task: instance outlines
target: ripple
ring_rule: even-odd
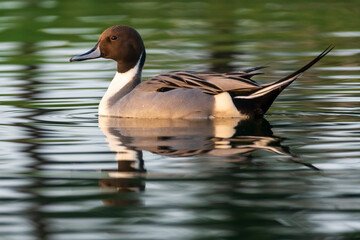
[[[330,75],[326,76],[322,76],[319,78],[335,79],[360,79],[360,75]]]
[[[332,50],[332,55],[337,56],[352,56],[360,54],[360,49],[338,49],[333,51]]]
[[[0,3],[0,9],[19,9],[25,7],[27,5],[25,1],[3,1],[1,2]]]
[[[360,37],[360,31],[343,31],[341,32],[332,32],[325,35],[329,36],[342,37]]]
[[[84,16],[78,17],[79,21],[89,23],[109,22],[121,21],[121,20],[126,18],[126,16],[124,15],[105,15],[101,16],[97,15],[98,16]]]
[[[42,32],[50,34],[84,34],[95,33],[99,31],[99,29],[97,28],[45,28],[40,30],[42,31]]]

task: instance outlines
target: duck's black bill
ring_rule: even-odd
[[[99,48],[99,44],[97,43],[92,49],[85,53],[77,56],[72,57],[70,60],[70,62],[78,61],[82,61],[86,60],[99,58],[103,56]]]

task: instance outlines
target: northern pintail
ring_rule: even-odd
[[[261,84],[251,79],[256,73],[255,71],[265,67],[260,66],[237,72],[225,73],[201,73],[185,71],[175,71],[161,74],[141,82],[141,75],[146,56],[143,40],[136,30],[128,26],[117,25],[107,29],[101,34],[97,43],[94,48],[84,54],[73,57],[70,61],[80,61],[102,57],[115,60],[117,64],[117,71],[99,105],[99,115],[132,118],[227,118],[238,117],[247,118],[262,117],[267,111],[277,96],[289,85],[303,73],[331,51],[333,47],[329,47],[310,62],[295,72],[277,81],[266,84]]]

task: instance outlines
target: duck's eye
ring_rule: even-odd
[[[112,35],[111,40],[116,40],[117,38],[117,36],[113,36]]]

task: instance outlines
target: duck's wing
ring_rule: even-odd
[[[250,78],[260,73],[255,73],[253,72],[264,67],[263,66],[245,70],[240,72],[228,73],[201,73],[182,71],[174,71],[158,75],[144,82],[143,84],[148,85],[144,88],[150,91],[164,92],[176,89],[201,89],[205,94],[215,95],[224,92],[231,92],[235,95],[248,95],[262,88],[260,84]]]
[[[176,89],[201,89],[205,93],[213,95],[223,92],[223,91],[220,87],[216,85],[206,81],[204,78],[200,77],[195,73],[191,72],[180,71],[178,72],[170,72],[158,75],[144,82],[150,87],[151,86],[152,91],[165,92]]]
[[[179,71],[170,72],[158,75],[146,81],[142,85],[142,91],[159,92],[165,92],[177,89],[199,89],[206,94],[215,95],[224,92],[229,92],[231,96],[240,100],[243,99],[253,99],[269,94],[272,96],[270,101],[267,97],[266,99],[267,103],[271,104],[278,94],[303,73],[331,51],[334,46],[329,46],[328,48],[306,65],[293,73],[277,81],[267,84],[261,84],[251,79],[254,75],[261,74],[256,72],[256,71],[265,67],[261,66],[252,68],[238,72],[228,73],[202,73]]]
[[[244,95],[246,96],[255,92],[263,88],[262,84],[257,82],[251,78],[256,75],[263,74],[255,71],[265,68],[265,66],[258,66],[241,71],[237,72],[223,73],[204,74],[200,73],[198,75],[202,77],[207,81],[220,87],[224,92],[228,92],[234,96]]]

